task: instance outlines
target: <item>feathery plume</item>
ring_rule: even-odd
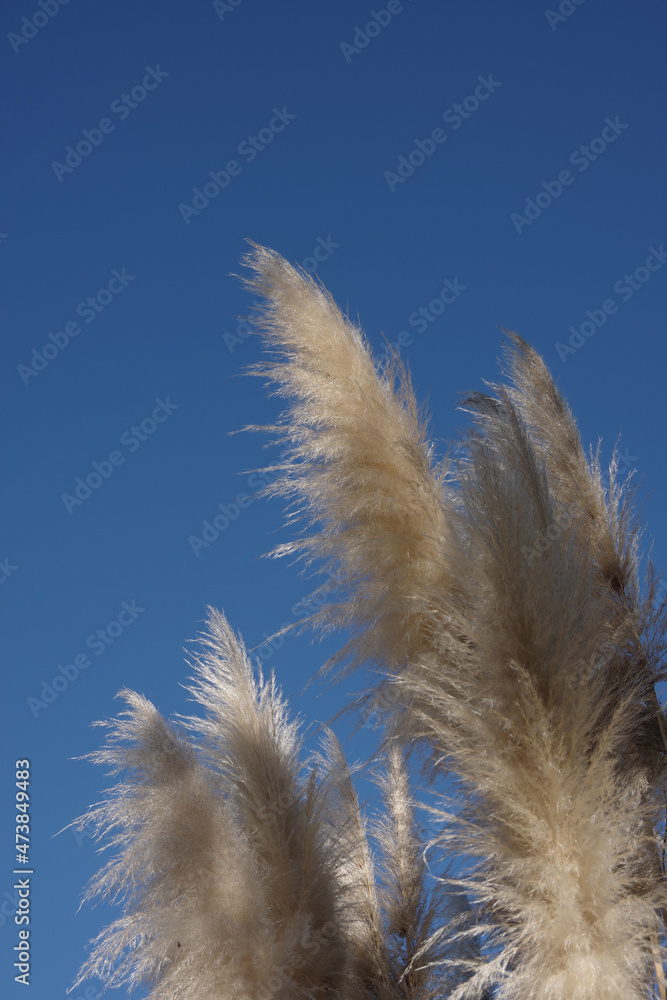
[[[379,1000],[396,1000],[395,984],[391,980],[382,913],[377,889],[375,865],[368,840],[366,824],[352,780],[352,775],[358,768],[348,768],[342,748],[334,733],[327,727],[323,739],[325,754],[316,756],[317,763],[327,770],[328,796],[327,820],[332,829],[338,830],[344,849],[340,852],[339,877],[348,890],[347,926],[351,955],[351,974],[358,998],[375,997]]]
[[[286,707],[273,682],[256,681],[244,650],[221,614],[211,610],[200,656],[195,659],[196,680],[192,690],[208,717],[185,721],[207,741],[203,744],[176,731],[145,698],[128,691],[121,692],[130,707],[111,727],[107,746],[90,757],[123,777],[104,801],[75,822],[80,829],[89,823],[96,837],[119,850],[93,881],[85,897],[123,902],[124,914],[100,934],[78,980],[97,974],[107,986],[150,984],[150,1000],[204,1000],[211,997],[321,997],[346,987],[348,960],[342,925],[345,891],[337,876],[339,846],[325,822],[323,790],[312,771],[306,780],[299,776],[297,723],[287,720]]]
[[[629,1000],[645,998],[654,976],[664,1000],[664,852],[655,842],[663,823],[666,769],[665,718],[654,688],[665,676],[666,601],[656,604],[657,578],[649,565],[647,585],[640,584],[639,526],[613,460],[606,486],[597,453],[586,458],[574,419],[540,356],[516,334],[508,333],[507,383],[464,400],[474,419],[456,463],[435,463],[407,373],[396,357],[385,369],[375,363],[361,330],[343,317],[327,292],[272,251],[256,246],[245,261],[255,273],[247,284],[266,299],[255,323],[274,359],[255,368],[289,404],[272,431],[285,449],[275,482],[264,490],[291,500],[307,535],[278,547],[274,555],[294,554],[330,577],[318,590],[327,603],[307,623],[320,632],[347,627],[352,636],[328,666],[348,661],[342,673],[368,662],[376,671],[375,703],[386,715],[385,772],[378,777],[387,812],[374,826],[381,862],[374,861],[364,816],[340,745],[329,729],[305,776],[300,771],[301,738],[273,681],[256,680],[244,650],[222,615],[212,610],[190,690],[207,714],[170,726],[142,696],[123,691],[130,708],[112,725],[107,747],[91,757],[123,777],[104,800],[78,821],[119,850],[92,883],[87,896],[122,901],[125,914],[100,935],[82,975],[97,973],[109,985],[149,983],[151,1000],[324,998],[325,993],[356,1000],[475,1000]],[[445,852],[449,876],[428,889],[422,831],[416,819],[404,752],[418,742],[430,750],[425,774],[440,781],[434,813],[442,828],[427,846]]]
[[[502,998],[564,1000],[643,997],[656,961],[664,887],[654,845],[657,799],[665,777],[664,719],[653,689],[663,674],[665,607],[654,609],[655,583],[642,592],[639,582],[638,524],[616,479],[615,459],[605,488],[597,455],[587,461],[571,414],[540,357],[513,333],[509,352],[510,384],[467,399],[477,418],[457,467],[434,467],[407,376],[397,362],[390,380],[373,362],[361,332],[342,317],[327,294],[272,252],[257,248],[246,261],[256,272],[250,286],[268,299],[256,325],[280,360],[259,368],[291,402],[278,427],[288,456],[271,491],[297,500],[306,527],[320,531],[275,550],[317,560],[332,571],[331,604],[308,621],[316,629],[351,626],[356,630],[339,656],[352,654],[350,668],[367,659],[377,665],[394,735],[431,744],[431,776],[453,772],[465,796],[458,812],[443,801],[444,832],[436,842],[472,861],[470,873],[460,880],[485,915],[476,929],[486,935],[484,964],[456,987],[451,997],[470,997],[495,983]]]
[[[253,374],[265,376],[275,385],[274,393],[291,401],[277,426],[245,428],[274,431],[287,459],[270,470],[279,475],[263,492],[287,497],[298,509],[312,534],[279,546],[271,555],[296,555],[309,565],[317,559],[329,578],[319,589],[329,602],[308,620],[318,629],[349,628],[353,636],[329,667],[350,655],[352,666],[367,662],[386,668],[401,664],[431,643],[436,595],[446,583],[446,565],[442,555],[448,537],[442,506],[447,466],[434,464],[408,375],[396,357],[384,372],[375,364],[361,330],[343,317],[327,291],[272,251],[255,246],[243,262],[255,273],[245,284],[267,301],[254,322],[276,360],[253,367]]]
[[[380,845],[381,857],[379,894],[385,919],[390,974],[404,999],[435,1000],[448,996],[454,987],[462,981],[462,959],[480,954],[475,945],[457,938],[456,931],[471,911],[464,895],[449,887],[445,879],[434,880],[427,867],[425,842],[421,824],[417,821],[404,750],[392,742],[385,755],[384,769],[376,771],[376,781],[383,793],[385,811],[376,817],[372,833]]]
[[[439,655],[414,661],[393,683],[405,693],[411,710],[402,721],[404,734],[429,737],[437,755],[459,778],[467,792],[465,808],[456,816],[443,807],[442,818],[450,822],[439,844],[477,862],[464,885],[486,914],[487,957],[477,973],[451,995],[464,998],[495,981],[503,998],[589,999],[644,997],[656,948],[665,887],[654,863],[655,782],[664,779],[664,756],[656,738],[656,705],[646,699],[660,675],[657,662],[649,663],[637,644],[634,612],[622,613],[605,583],[598,548],[586,541],[588,510],[577,505],[584,487],[566,506],[556,478],[509,393],[498,387],[496,406],[477,400],[478,426],[467,438],[468,457],[458,472],[460,504],[451,514],[449,566],[461,586],[460,600],[450,606],[452,627],[441,632]],[[623,536],[617,550],[631,552],[631,543]],[[600,506],[599,517],[608,519],[608,508]]]

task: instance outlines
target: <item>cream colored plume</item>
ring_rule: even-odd
[[[244,261],[255,274],[246,284],[267,301],[254,322],[272,356],[272,362],[256,366],[253,373],[269,377],[276,395],[289,399],[289,405],[277,427],[252,429],[274,430],[286,456],[276,481],[264,491],[288,497],[298,509],[310,535],[282,544],[273,555],[298,554],[308,564],[317,559],[319,570],[330,577],[321,589],[330,601],[309,622],[322,629],[349,628],[353,636],[336,661],[350,653],[353,666],[368,661],[385,669],[403,664],[421,650],[430,649],[441,589],[448,586],[444,555],[447,545],[447,525],[443,510],[446,464],[435,465],[407,374],[397,360],[385,372],[374,362],[362,332],[340,313],[328,292],[271,250],[255,247]]]
[[[79,980],[97,974],[107,986],[150,985],[150,1000],[204,1000],[233,998],[310,997],[348,987],[348,962],[344,933],[345,891],[337,875],[339,845],[324,822],[324,792],[311,776],[300,777],[298,725],[286,718],[286,707],[273,681],[255,680],[243,648],[220,613],[211,611],[201,653],[195,660],[196,679],[193,691],[208,717],[188,722],[208,739],[204,746],[169,725],[146,699],[129,691],[122,692],[130,708],[110,728],[109,744],[92,758],[122,777],[106,800],[78,820],[79,829],[87,823],[116,855],[95,878],[87,894],[123,904],[124,914],[101,933]]]
[[[129,707],[109,728],[108,744],[90,757],[120,778],[104,799],[72,825],[91,828],[95,837],[116,854],[92,880],[85,899],[102,899],[122,906],[123,914],[100,933],[75,985],[97,975],[106,987],[147,987],[149,1000],[319,1000],[343,995],[348,1000],[409,1000],[413,995],[402,979],[407,970],[393,956],[376,883],[375,868],[364,819],[341,746],[328,729],[322,747],[303,763],[298,721],[291,721],[273,675],[265,683],[260,669],[256,677],[244,649],[221,613],[209,608],[208,628],[192,661],[194,680],[189,689],[206,714],[184,718],[185,729],[167,723],[148,700],[130,691],[121,692]],[[416,872],[407,910],[415,927],[428,893],[416,852],[409,860]],[[398,778],[391,771],[387,787],[395,788]],[[406,776],[401,777],[400,794],[406,795]],[[437,982],[437,969],[425,978]]]
[[[286,498],[303,531],[273,553],[296,555],[327,578],[319,591],[322,609],[306,620],[318,633],[347,629],[349,637],[332,661],[345,672],[367,663],[375,672],[374,707],[386,724],[377,779],[384,795],[385,815],[368,824],[340,744],[330,729],[303,771],[298,722],[292,722],[274,680],[256,679],[247,655],[221,613],[210,611],[209,631],[193,661],[192,693],[205,712],[172,727],[144,697],[125,691],[128,708],[95,758],[121,778],[106,800],[82,817],[117,853],[95,879],[88,894],[123,903],[124,915],[100,935],[82,975],[98,973],[108,986],[149,984],[151,1000],[646,1000],[656,988],[664,1000],[666,727],[655,684],[665,679],[666,603],[657,601],[657,578],[651,567],[642,583],[639,524],[613,458],[607,483],[597,451],[587,457],[573,417],[540,356],[516,334],[508,333],[505,382],[465,396],[473,421],[452,462],[436,463],[407,373],[396,358],[386,369],[375,362],[362,331],[343,316],[324,288],[270,250],[255,246],[245,261],[253,273],[247,284],[264,299],[255,321],[270,358],[253,370],[267,378],[286,407],[271,429],[284,454],[266,491]],[[408,778],[407,757],[414,747],[423,751],[424,775],[435,787],[434,824],[427,842]]]
[[[665,776],[664,720],[654,686],[664,675],[665,608],[656,609],[654,580],[643,591],[639,579],[638,525],[619,484],[615,458],[606,488],[597,455],[587,460],[573,419],[541,358],[517,335],[509,334],[509,386],[491,386],[496,395],[473,393],[466,401],[476,418],[455,467],[434,469],[408,378],[397,365],[398,386],[376,366],[360,331],[341,316],[327,294],[271,251],[256,248],[247,261],[256,274],[250,285],[268,300],[256,325],[277,361],[260,367],[289,402],[278,428],[288,456],[271,491],[293,498],[309,536],[280,546],[277,553],[298,553],[331,572],[330,605],[309,621],[314,628],[349,627],[354,633],[339,655],[376,663],[390,731],[407,741],[424,740],[431,748],[431,778],[453,774],[463,796],[455,807],[442,800],[439,846],[456,851],[471,869],[460,881],[478,907],[485,958],[465,963],[468,975],[451,996],[472,997],[489,987],[508,1000],[628,1000],[644,996],[656,968],[660,989],[665,891],[656,840]]]

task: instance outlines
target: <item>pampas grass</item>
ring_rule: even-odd
[[[629,1000],[664,991],[665,893],[663,852],[666,728],[654,687],[664,676],[666,613],[651,564],[642,583],[639,523],[613,458],[607,479],[596,451],[587,456],[571,413],[540,356],[517,335],[506,331],[505,382],[464,397],[472,424],[452,457],[436,461],[407,373],[396,357],[384,367],[375,362],[361,330],[342,315],[325,289],[270,250],[255,246],[247,258],[249,287],[265,300],[254,321],[270,357],[254,369],[287,404],[277,423],[267,429],[284,452],[264,492],[284,497],[301,532],[272,553],[296,556],[326,577],[316,593],[320,610],[297,627],[349,634],[339,653],[324,666],[340,677],[363,665],[371,668],[372,686],[350,707],[379,712],[386,725],[374,772],[384,798],[384,812],[367,822],[340,744],[327,728],[321,749],[301,764],[302,742],[273,680],[255,679],[250,661],[222,615],[212,611],[190,690],[205,712],[171,727],[143,697],[127,692],[128,712],[111,726],[109,742],[94,758],[123,778],[82,820],[118,852],[93,882],[88,894],[122,902],[125,914],[101,935],[81,975],[98,974],[108,985],[149,983],[151,1000],[282,996],[475,1000],[493,995],[508,1000]],[[422,749],[424,775],[436,787],[429,838],[418,819],[406,758],[414,746]]]
[[[209,608],[208,627],[192,665],[195,680],[189,689],[206,714],[181,720],[182,726],[169,725],[146,699],[128,690],[120,693],[129,707],[108,728],[107,744],[91,758],[122,778],[102,801],[74,823],[117,852],[92,881],[85,898],[121,903],[125,912],[99,935],[75,985],[94,974],[108,986],[149,986],[151,1000],[344,996],[357,1000],[370,996],[399,1000],[415,995],[401,980],[404,970],[389,946],[403,932],[394,928],[386,938],[366,826],[343,753],[334,733],[326,728],[322,751],[313,753],[304,766],[298,721],[291,721],[274,677],[255,676],[243,646],[221,614]],[[403,907],[409,935],[428,925],[417,912],[432,892],[420,881]],[[404,803],[407,776],[392,757],[388,790],[400,780]],[[410,842],[417,870],[422,873],[417,856],[424,847],[413,834]],[[433,982],[439,977],[434,971],[419,980]]]
[[[92,758],[124,776],[103,802],[78,820],[119,852],[97,875],[86,895],[123,902],[125,913],[99,936],[81,978],[95,973],[109,986],[151,984],[151,1000],[280,995],[287,985],[293,996],[322,995],[344,983],[346,970],[338,924],[344,893],[336,874],[337,845],[324,830],[322,790],[312,778],[300,778],[298,726],[286,718],[286,708],[273,680],[255,679],[243,648],[221,614],[211,611],[201,654],[195,661],[194,695],[207,712],[203,719],[187,720],[192,736],[168,725],[149,702],[131,692],[121,692],[130,706],[120,720],[110,725],[108,744]],[[195,735],[211,736],[202,747]]]
[[[302,512],[306,527],[319,527],[312,535],[280,545],[273,555],[296,555],[327,577],[315,597],[324,607],[310,618],[310,625],[323,632],[340,628],[351,630],[351,638],[329,666],[349,658],[346,671],[367,662],[384,672],[430,648],[442,590],[450,586],[443,554],[448,545],[448,526],[443,506],[446,489],[447,463],[435,464],[407,373],[397,360],[380,375],[360,329],[343,317],[328,293],[273,252],[257,246],[246,260],[254,275],[246,281],[248,289],[267,300],[254,321],[272,355],[272,361],[254,366],[251,373],[270,379],[276,395],[291,401],[279,424],[272,427],[250,425],[247,429],[275,432],[275,443],[283,445],[284,463],[270,468],[276,480],[262,492],[290,499]]]

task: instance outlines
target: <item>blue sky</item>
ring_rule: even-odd
[[[516,329],[544,355],[576,414],[585,443],[602,438],[605,461],[620,433],[623,469],[636,469],[655,562],[666,565],[663,403],[667,286],[664,99],[664,6],[652,0],[635,7],[614,1],[449,4],[426,0],[280,4],[259,0],[229,2],[4,0],[1,12],[5,179],[0,235],[5,273],[2,384],[3,509],[0,560],[5,688],[0,935],[5,996],[23,996],[10,971],[17,934],[12,869],[14,761],[30,759],[32,999],[63,996],[85,956],[85,944],[113,915],[103,908],[77,910],[82,886],[100,863],[89,840],[53,835],[96,800],[107,782],[100,768],[74,758],[96,748],[101,734],[89,723],[116,714],[115,693],[125,685],[144,693],[167,715],[186,710],[184,647],[200,631],[207,604],[221,607],[252,648],[289,620],[311,587],[295,565],[259,558],[288,534],[278,502],[258,501],[234,510],[236,494],[254,492],[246,470],[271,461],[260,436],[227,432],[274,419],[279,409],[259,380],[239,376],[262,352],[239,321],[252,302],[235,277],[248,237],[316,270],[342,307],[359,317],[374,348],[383,351],[383,335],[401,347],[420,400],[428,400],[438,453],[463,425],[457,395],[497,376],[501,326]],[[329,691],[316,682],[301,698],[302,686],[338,643],[312,645],[307,635],[261,653],[305,722],[327,720],[364,678]],[[346,747],[351,760],[371,753],[374,735],[367,727]],[[203,546],[204,523],[219,513],[226,506],[230,524]],[[50,705],[43,701],[44,686],[70,671]]]

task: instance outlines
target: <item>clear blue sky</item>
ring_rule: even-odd
[[[72,759],[97,747],[101,733],[89,724],[117,713],[113,695],[125,685],[144,693],[167,715],[186,710],[183,646],[199,632],[207,603],[223,608],[250,647],[294,617],[293,606],[310,592],[297,567],[259,557],[288,536],[277,502],[252,502],[207,547],[191,541],[240,492],[253,493],[243,470],[271,461],[258,435],[227,435],[247,423],[272,421],[278,409],[258,379],[238,377],[260,354],[260,343],[238,336],[250,299],[234,277],[247,237],[315,267],[342,307],[359,316],[374,347],[399,337],[420,399],[428,398],[440,453],[464,422],[456,395],[496,377],[502,326],[516,329],[545,355],[573,407],[586,443],[602,437],[605,460],[620,432],[627,467],[637,469],[656,562],[666,565],[664,423],[665,314],[667,303],[663,4],[606,2],[543,2],[450,4],[434,0],[316,3],[311,0],[208,2],[5,0],[0,11],[4,113],[3,291],[1,600],[4,662],[0,943],[4,996],[26,995],[13,980],[13,772],[15,759],[30,759],[32,776],[32,1000],[63,996],[85,955],[85,944],[112,915],[102,908],[76,913],[81,889],[99,862],[89,841],[54,833],[96,801],[106,781],[101,769]],[[321,647],[293,638],[265,660],[306,722],[327,719],[363,677],[317,699],[323,684],[299,691],[336,643]],[[33,702],[76,658],[83,667],[43,709]],[[371,752],[373,733],[366,728],[347,748],[352,760]],[[101,485],[76,498],[76,483],[96,471]]]

